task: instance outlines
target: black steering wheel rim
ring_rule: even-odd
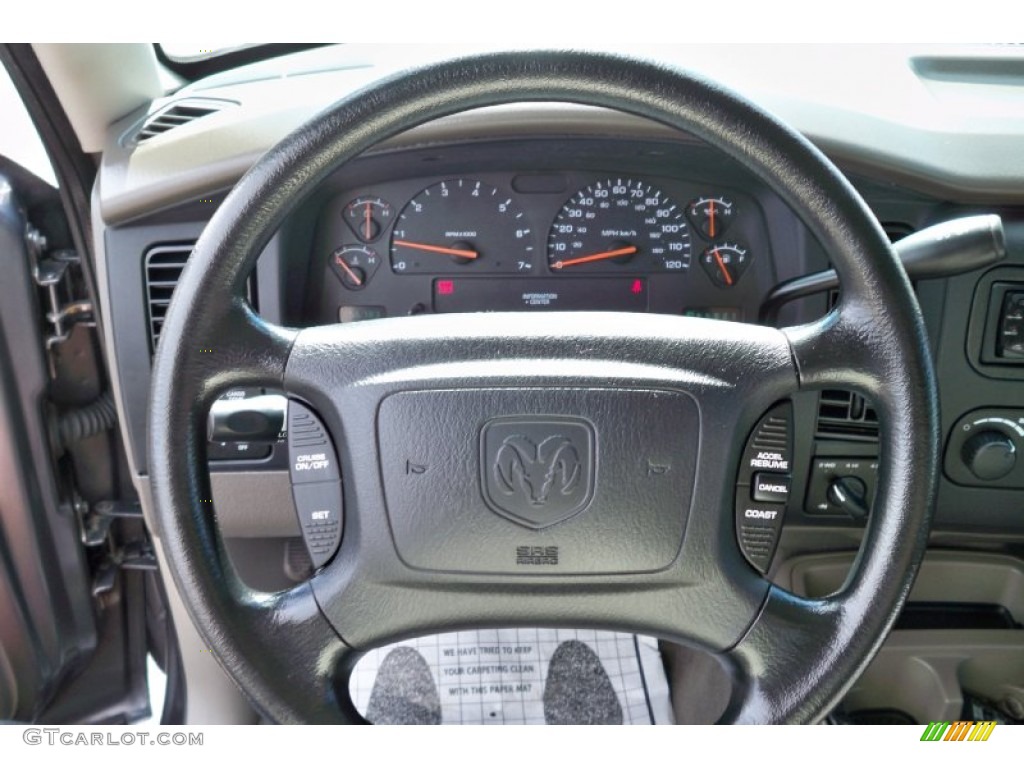
[[[757,358],[756,342],[763,337],[766,390],[779,389],[790,372],[797,389],[847,385],[873,397],[882,420],[880,483],[872,519],[850,581],[836,597],[806,601],[766,584],[746,630],[719,648],[736,671],[737,684],[726,722],[812,722],[828,712],[877,650],[907,595],[925,548],[938,468],[937,391],[923,324],[910,284],[865,203],[828,160],[798,134],[742,98],[699,77],[632,60],[595,54],[553,52],[527,55],[500,54],[456,60],[389,78],[330,107],[268,152],[234,188],[204,231],[174,294],[155,359],[150,409],[150,470],[156,522],[175,582],[195,623],[224,667],[263,714],[280,722],[327,722],[356,720],[343,686],[353,656],[328,605],[309,583],[275,596],[255,593],[236,580],[216,531],[204,461],[204,415],[215,397],[228,387],[249,384],[286,387],[314,401],[316,389],[300,390],[326,367],[338,366],[338,348],[355,355],[394,339],[394,327],[346,336],[333,348],[330,333],[300,333],[268,324],[251,312],[243,298],[245,280],[257,257],[290,210],[335,168],[385,139],[430,120],[474,108],[523,101],[575,102],[626,111],[691,133],[733,157],[771,186],[800,216],[829,253],[843,284],[839,307],[814,324],[743,340],[733,331],[703,324],[682,347]],[[629,339],[603,336],[593,342],[613,354],[636,343],[638,362],[646,350],[664,352],[677,341],[650,322],[637,322]],[[405,341],[436,349],[451,335],[444,325],[428,323],[422,337],[413,332]],[[522,336],[509,341],[509,348],[548,350],[544,334],[527,323]],[[332,566],[335,581],[346,578],[344,562]]]

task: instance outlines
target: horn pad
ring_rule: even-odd
[[[378,413],[381,467],[389,519],[398,553],[409,566],[432,570],[486,572],[523,575],[648,572],[667,568],[680,550],[690,504],[699,442],[699,409],[687,393],[668,390],[578,388],[574,389],[479,389],[401,392],[384,398]]]

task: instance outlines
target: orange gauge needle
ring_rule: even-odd
[[[365,203],[364,216],[364,233],[366,238],[369,240],[372,234],[371,229],[371,206],[370,202]]]
[[[476,251],[465,249],[461,249],[449,248],[400,240],[394,240],[394,244],[400,246],[425,251],[455,256],[468,259],[476,259],[479,255]]]
[[[714,200],[711,200],[709,206],[709,237],[714,238],[715,236],[715,207]]]
[[[733,279],[728,270],[719,252],[718,248],[715,248],[712,253],[722,274],[725,279],[727,286],[733,286]]]
[[[338,264],[356,286],[362,286],[362,281],[343,259],[339,259]]]
[[[622,248],[613,250],[557,262],[550,265],[554,269],[561,269],[565,267],[586,263],[610,259],[631,254],[635,254],[638,250],[636,246],[629,246]]]

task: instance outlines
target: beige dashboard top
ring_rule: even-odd
[[[645,48],[644,56],[715,78],[780,116],[806,135],[843,168],[961,203],[1024,203],[1024,51],[996,46],[937,48],[898,46],[754,46]],[[448,48],[350,46],[325,48],[213,76],[133,113],[111,127],[104,152],[99,191],[103,219],[110,225],[232,186],[267,149],[331,103],[411,63],[461,53]],[[382,144],[381,149],[469,139],[531,135],[678,137],[674,131],[639,118],[596,108],[561,104],[523,104],[478,110],[431,123]],[[185,97],[227,100],[232,106],[134,147],[128,140],[144,117],[171,102]]]

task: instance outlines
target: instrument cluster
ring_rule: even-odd
[[[321,215],[317,246],[330,269],[321,296],[326,314],[341,322],[388,316],[438,312],[585,310],[633,311],[696,315],[748,321],[761,281],[770,284],[773,274],[764,214],[757,199],[741,190],[706,182],[640,174],[542,171],[468,174],[390,181],[349,190],[330,200]],[[752,277],[762,262],[765,281]]]

